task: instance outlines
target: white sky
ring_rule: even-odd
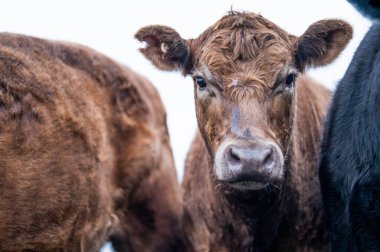
[[[65,40],[80,43],[93,48],[127,65],[136,71],[148,77],[158,89],[165,104],[168,115],[168,122],[172,145],[179,177],[182,178],[184,160],[196,127],[194,107],[192,82],[190,78],[184,78],[178,73],[168,73],[156,70],[137,50],[140,45],[134,38],[135,32],[141,27],[152,24],[161,24],[173,27],[185,38],[194,38],[220,18],[230,9],[258,12],[294,35],[301,35],[311,23],[324,18],[341,18],[352,24],[354,28],[354,38],[342,55],[332,66],[311,72],[314,78],[330,87],[334,87],[336,83],[342,76],[359,42],[371,24],[359,14],[344,0],[324,0],[314,1],[288,0],[284,1],[276,0],[217,0],[212,1],[202,0],[181,1],[167,0],[152,1],[142,0],[135,1],[129,0],[86,1],[72,0],[59,1],[39,0],[14,0],[2,2],[0,20],[0,31],[20,33],[57,40]]]

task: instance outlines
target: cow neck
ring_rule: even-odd
[[[280,193],[266,193],[262,192],[249,195],[237,195],[230,191],[212,190],[213,197],[217,205],[223,208],[216,212],[212,210],[216,223],[220,223],[221,231],[225,233],[228,229],[228,233],[233,235],[238,238],[242,248],[253,248],[251,247],[266,249],[268,248],[276,237],[277,231],[282,221],[283,216],[282,206],[285,205],[281,201]],[[207,152],[208,158],[208,163],[210,169],[213,165],[211,156]],[[211,180],[212,188],[215,188],[215,178]]]

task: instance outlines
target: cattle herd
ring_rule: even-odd
[[[134,36],[146,46],[140,49],[143,55],[162,71],[178,71],[193,78],[195,105],[198,129],[188,154],[182,186],[178,184],[166,122],[166,114],[158,93],[147,79],[109,58],[84,46],[6,33],[0,33],[0,251],[97,251],[108,240],[116,251],[254,252],[380,251],[380,0],[348,0],[374,23],[359,46],[346,72],[333,94],[304,73],[308,68],[327,65],[334,61],[352,38],[352,27],[344,21],[336,19],[321,20],[313,24],[299,37],[291,35],[259,14],[231,11],[194,39],[184,39],[171,27],[158,25],[143,27]]]

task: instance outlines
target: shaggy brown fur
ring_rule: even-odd
[[[322,118],[330,96],[327,90],[301,74],[306,67],[328,64],[335,59],[351,38],[352,30],[348,24],[340,20],[323,20],[314,24],[299,38],[289,34],[261,16],[253,13],[231,12],[205,31],[196,39],[184,40],[173,29],[163,26],[149,26],[141,29],[136,35],[139,40],[147,42],[147,46],[140,51],[160,69],[171,70],[180,70],[185,74],[191,74],[195,81],[195,102],[199,131],[193,143],[187,161],[183,185],[185,209],[183,223],[190,251],[320,251],[326,249],[327,242],[316,165],[317,149]],[[255,175],[237,177],[238,170],[228,170],[223,160],[229,155],[226,146],[245,148],[246,155],[250,155],[260,143],[271,146],[271,152],[276,154],[274,161],[279,175],[262,178],[257,171],[261,167],[246,167],[246,174],[250,172]],[[238,157],[234,156],[234,162],[241,161]],[[300,75],[294,85],[294,77]],[[239,179],[233,180],[233,175]]]
[[[88,48],[77,45],[48,41],[25,36],[2,33],[0,37],[0,251],[98,251],[103,242],[111,236],[117,251],[168,251],[175,245],[180,211],[180,197],[165,120],[165,112],[157,92],[147,80],[127,68]]]
[[[258,196],[254,195],[246,195],[232,199],[233,204],[231,204],[231,192],[220,187],[213,176],[205,176],[213,167],[211,158],[199,133],[196,136],[188,155],[183,183],[185,212],[184,221],[185,233],[188,237],[188,242],[192,248],[188,251],[325,251],[327,247],[327,236],[322,209],[322,205],[316,168],[316,159],[319,136],[321,128],[321,119],[329,100],[330,94],[324,87],[311,82],[308,78],[299,77],[297,85],[296,111],[291,145],[287,163],[288,168],[286,182],[277,198],[267,198],[268,202],[273,201],[270,208],[264,203],[252,205]]]

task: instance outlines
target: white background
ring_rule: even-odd
[[[224,15],[231,7],[235,10],[253,11],[261,14],[294,35],[301,35],[311,23],[326,18],[342,18],[354,26],[354,38],[345,51],[334,64],[324,68],[311,71],[312,76],[332,89],[343,75],[358,44],[371,23],[365,19],[350,5],[344,0],[321,0],[317,1],[287,0],[193,0],[189,1],[173,0],[124,0],[90,1],[68,0],[63,1],[41,0],[9,0],[1,2],[0,31],[26,34],[56,40],[64,40],[83,44],[93,48],[127,65],[136,71],[148,77],[158,89],[165,104],[168,115],[168,124],[179,178],[182,178],[184,160],[196,128],[196,124],[193,101],[193,86],[190,78],[184,78],[178,73],[167,73],[156,70],[137,50],[140,45],[134,38],[135,32],[141,27],[152,24],[161,24],[173,27],[185,38],[194,38]]]

